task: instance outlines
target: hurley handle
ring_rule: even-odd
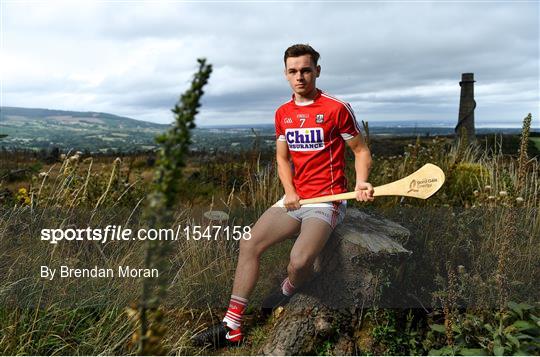
[[[429,163],[405,178],[383,185],[374,188],[374,196],[387,196],[391,195],[413,197],[423,199],[427,199],[439,190],[442,186],[445,180],[445,174],[438,166]],[[356,191],[344,193],[300,200],[300,205],[315,203],[319,203],[353,199],[356,197]]]

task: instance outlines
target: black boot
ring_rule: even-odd
[[[232,330],[227,327],[224,323],[219,323],[192,337],[193,345],[199,346],[212,345],[215,349],[224,347],[229,346],[238,346],[242,342],[243,338],[242,334],[240,329],[236,330]]]
[[[270,315],[276,308],[285,306],[289,301],[291,297],[283,294],[281,287],[279,289],[268,295],[267,295],[263,301],[261,309],[261,314],[266,317]]]

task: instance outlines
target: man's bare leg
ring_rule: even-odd
[[[302,222],[301,229],[301,233],[297,239],[291,251],[289,264],[287,268],[289,281],[296,289],[308,281],[312,276],[314,263],[317,258],[323,249],[333,230],[331,226],[326,222],[320,219],[314,218],[307,218]]]
[[[259,276],[260,257],[269,247],[286,239],[298,233],[301,226],[300,222],[289,216],[284,208],[270,207],[258,220],[252,230],[252,236],[250,240],[241,240],[240,245],[240,251],[234,281],[232,295],[242,297],[247,299],[253,291]]]
[[[248,299],[256,284],[259,274],[260,258],[263,252],[273,245],[290,237],[298,232],[300,228],[300,222],[290,217],[284,208],[271,207],[261,216],[251,231],[251,240],[240,240],[240,250],[233,287],[232,295],[222,323],[214,325],[193,338],[194,344],[201,346],[210,343],[217,347],[222,345],[240,343],[243,339],[242,328],[242,316],[247,306]]]
[[[247,306],[248,299],[256,284],[259,274],[260,257],[264,251],[274,244],[284,240],[297,233],[302,226],[301,236],[295,244],[291,253],[291,260],[289,264],[289,276],[298,284],[308,278],[313,268],[313,263],[324,246],[331,232],[330,226],[326,223],[317,219],[306,219],[302,224],[289,216],[283,208],[273,208],[268,209],[259,219],[252,230],[252,238],[248,240],[242,240],[240,244],[240,250],[231,299],[226,313],[222,323],[211,327],[194,338],[194,344],[201,345],[212,342],[216,346],[226,343],[240,343],[244,338],[241,330],[242,316]],[[269,300],[279,304],[286,296],[280,291],[276,302],[273,298]],[[304,264],[310,264],[309,270]],[[272,303],[271,308],[278,306]],[[308,255],[304,255],[304,248]],[[265,302],[263,302],[263,310],[265,307]]]

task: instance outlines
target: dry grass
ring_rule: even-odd
[[[58,279],[48,282],[39,278],[39,266],[69,264],[77,267],[130,265],[141,266],[144,258],[143,245],[138,242],[95,244],[88,242],[64,242],[54,245],[39,241],[41,228],[98,227],[114,224],[135,230],[146,226],[140,213],[148,185],[148,166],[129,164],[129,159],[104,161],[71,156],[60,164],[48,166],[26,183],[15,186],[13,191],[24,185],[29,202],[21,192],[17,203],[2,205],[0,216],[0,354],[134,354],[136,350],[131,342],[138,320],[128,306],[138,298],[141,283],[136,279]],[[436,163],[447,173],[448,181],[443,190],[427,202],[396,198],[378,200],[366,207],[380,211],[410,228],[413,233],[409,247],[422,258],[415,263],[411,262],[411,274],[416,270],[416,281],[408,289],[423,299],[446,282],[435,279],[463,264],[466,273],[457,276],[464,285],[455,301],[491,307],[504,295],[504,299],[539,299],[536,283],[539,279],[540,221],[539,165],[537,159],[528,160],[518,190],[519,170],[517,158],[482,149],[459,149],[441,138],[428,143],[418,141],[405,148],[403,157],[376,158],[371,181],[379,185],[401,178],[428,162]],[[162,309],[167,330],[163,343],[170,354],[205,354],[209,351],[194,348],[189,342],[192,334],[220,318],[229,295],[236,259],[238,243],[222,239],[212,241],[183,239],[172,243],[166,274],[169,282],[167,300]],[[282,194],[274,163],[252,154],[249,160],[198,164],[192,161],[182,193],[185,197],[175,210],[170,227],[206,224],[201,213],[211,208],[229,212],[231,225],[249,225]],[[285,269],[284,261],[289,246],[285,244],[269,252],[264,258],[261,282],[252,301],[257,301]],[[264,326],[253,326],[251,340],[261,342],[264,338]],[[230,353],[255,353],[258,347],[256,342]],[[430,285],[424,297],[414,288]],[[418,274],[421,263],[431,268]]]

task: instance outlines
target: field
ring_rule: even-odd
[[[532,137],[531,140],[535,145],[535,146],[539,151],[540,149],[540,137]]]
[[[389,280],[381,295],[401,295],[398,308],[369,308],[357,331],[355,354],[462,354],[539,353],[539,294],[537,283],[540,278],[539,164],[537,158],[528,158],[522,166],[514,148],[503,153],[501,143],[495,140],[492,146],[469,147],[455,144],[448,138],[402,139],[400,153],[376,156],[370,180],[375,185],[396,180],[414,171],[427,162],[435,163],[446,172],[447,182],[441,191],[427,201],[395,197],[379,199],[369,204],[350,203],[355,207],[380,214],[403,225],[412,232],[406,248],[415,252],[398,279]],[[90,279],[70,278],[47,280],[39,276],[41,266],[104,267],[126,266],[145,267],[146,242],[110,242],[106,243],[65,241],[53,244],[39,239],[42,228],[82,228],[115,225],[134,230],[150,227],[146,196],[150,191],[155,159],[151,154],[133,154],[118,158],[70,153],[61,157],[58,162],[47,162],[28,152],[3,152],[1,165],[7,174],[2,174],[0,224],[0,354],[67,354],[82,355],[139,353],[141,318],[139,304],[143,279],[115,278]],[[225,239],[200,240],[186,239],[184,232],[181,240],[163,244],[161,273],[156,294],[164,296],[158,309],[151,311],[147,338],[154,354],[206,354],[212,351],[192,346],[190,336],[221,318],[228,300],[239,242]],[[253,224],[259,215],[282,195],[272,151],[255,149],[211,156],[192,152],[183,171],[177,202],[163,224],[168,227],[207,226],[203,213],[210,210],[222,210],[229,214],[227,225],[247,226]],[[251,300],[246,320],[248,340],[242,347],[220,350],[219,354],[256,354],[273,324],[261,318],[257,311],[261,298],[284,276],[290,242],[269,250],[263,258],[262,277]],[[312,354],[331,354],[334,347],[331,337],[312,348]],[[389,142],[374,140],[371,145],[374,152],[388,146]],[[354,171],[349,165],[347,172],[351,183]]]

